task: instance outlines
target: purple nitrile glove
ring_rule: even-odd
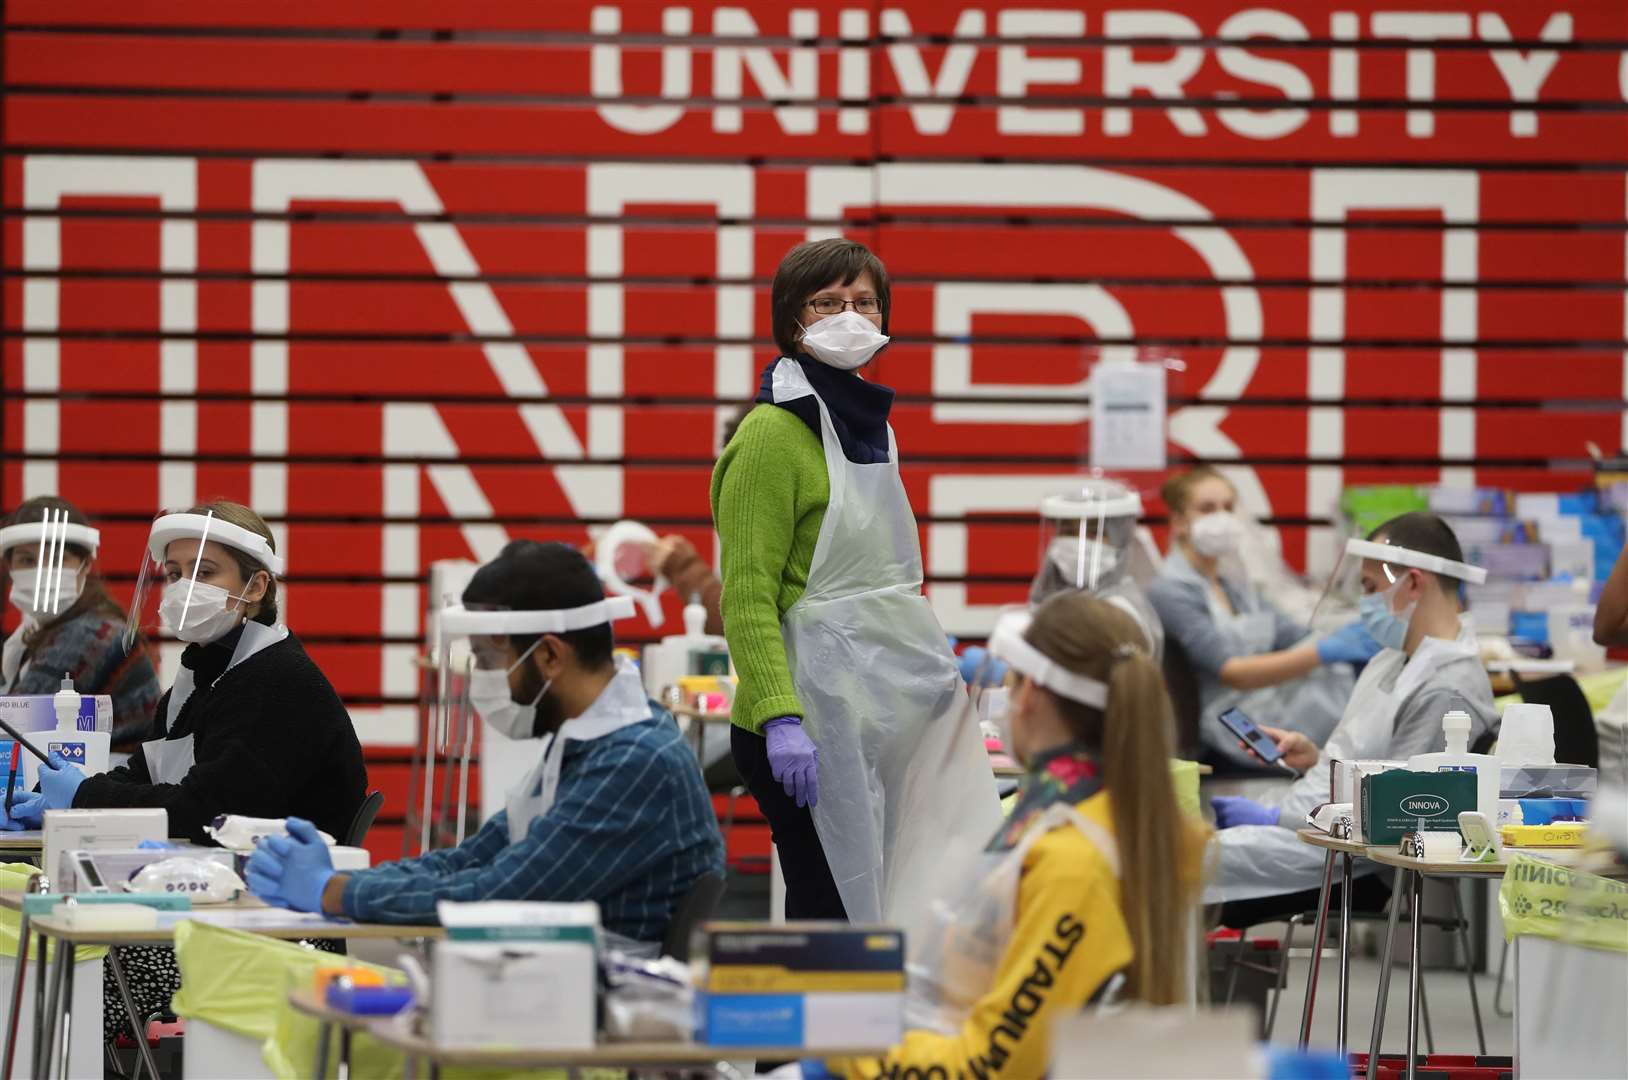
[[[1372,659],[1383,647],[1372,635],[1360,620],[1352,622],[1317,642],[1316,649],[1320,662],[1326,664],[1341,662],[1363,664]]]
[[[814,807],[818,800],[818,781],[817,777],[818,749],[803,730],[800,717],[779,717],[766,722],[763,729],[773,778],[782,784],[787,795],[793,797],[799,807]]]
[[[1218,828],[1224,829],[1242,825],[1279,825],[1280,808],[1268,807],[1248,798],[1233,796],[1216,796],[1211,799]]]

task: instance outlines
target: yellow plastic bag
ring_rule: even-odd
[[[1596,948],[1628,952],[1628,883],[1562,867],[1550,862],[1511,851],[1508,855],[1508,867],[1499,891],[1499,903],[1507,941],[1520,934],[1535,935]]]
[[[25,863],[0,863],[0,891],[21,892],[25,890],[30,879],[41,873],[40,867]],[[21,920],[21,913],[7,908],[0,908],[0,949],[7,957],[15,957]],[[76,964],[103,958],[107,950],[102,947],[79,946],[75,954]],[[48,959],[55,956],[56,941],[52,940],[48,943]],[[34,945],[31,941],[31,959]]]

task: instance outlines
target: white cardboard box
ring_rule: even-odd
[[[104,848],[123,849],[137,848],[143,840],[164,841],[168,836],[168,812],[160,807],[134,809],[79,809],[47,810],[44,815],[43,837],[44,869],[53,886],[62,874],[61,860],[64,853],[71,850]]]

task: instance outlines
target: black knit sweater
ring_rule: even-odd
[[[74,807],[164,807],[169,813],[169,835],[207,843],[203,828],[221,813],[266,817],[302,816],[342,841],[351,821],[366,796],[367,776],[361,748],[350,718],[335,689],[292,634],[226,671],[241,629],[212,644],[187,646],[181,663],[195,672],[195,690],[180,711],[173,731],[165,731],[170,694],[167,690],[155,710],[154,729],[160,739],[194,735],[195,766],[176,784],[153,783],[144,754],[138,747],[127,765],[86,779],[76,791]]]

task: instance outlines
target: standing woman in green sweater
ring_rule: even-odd
[[[998,799],[976,724],[962,723],[965,693],[944,634],[921,591],[922,566],[916,522],[899,476],[898,457],[888,417],[895,393],[858,374],[887,342],[891,286],[881,261],[862,244],[834,238],[798,245],[782,260],[772,286],[772,330],[781,355],[764,370],[758,396],[714,468],[711,501],[722,550],[724,630],[740,679],[733,706],[732,751],[741,775],[769,821],[787,885],[786,916],[792,919],[847,919],[856,923],[908,921],[936,891],[934,883],[958,850],[975,851],[1000,823]]]

